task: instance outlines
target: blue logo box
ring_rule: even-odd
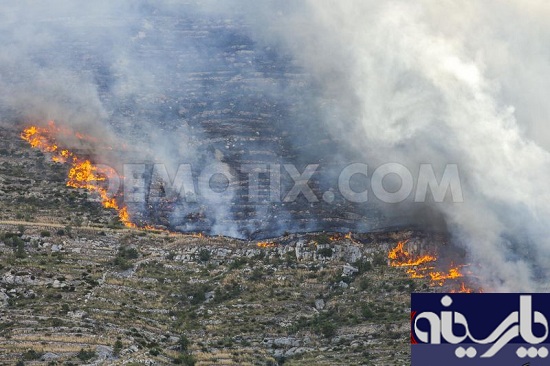
[[[411,366],[425,366],[442,365],[449,366],[502,365],[527,366],[550,365],[549,351],[550,347],[549,329],[550,311],[550,294],[454,294],[412,293],[411,298]]]

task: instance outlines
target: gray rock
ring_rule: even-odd
[[[362,254],[361,250],[358,246],[348,245],[350,246],[345,246],[343,250],[343,256],[344,260],[349,261],[347,262],[353,263],[361,259],[363,255]]]
[[[360,271],[359,270],[359,269],[348,264],[345,264],[343,268],[343,275],[346,276],[351,276]]]
[[[3,291],[1,292],[0,293],[0,308],[8,306],[8,304],[9,296]]]
[[[318,299],[316,300],[315,301],[315,307],[317,310],[321,310],[324,309],[325,305],[325,303],[323,299]]]
[[[40,361],[42,361],[46,362],[55,360],[59,358],[59,355],[55,354],[56,353],[47,352],[41,356]]]
[[[63,246],[62,245],[54,244],[51,247],[51,251],[54,252],[58,252],[63,250]]]
[[[132,353],[138,352],[139,350],[139,349],[136,345],[132,345],[129,347],[129,351]]]
[[[295,338],[289,337],[282,337],[274,339],[273,344],[278,347],[296,347],[300,345],[300,341]]]
[[[273,353],[274,357],[279,358],[283,357],[284,355],[284,350],[280,349],[277,349],[273,351]]]
[[[34,298],[36,296],[35,292],[31,289],[27,289],[27,290],[23,292],[23,297],[29,299]]]
[[[61,288],[66,287],[66,284],[56,279],[56,281],[55,279],[52,285],[53,288]]]
[[[215,292],[213,291],[209,292],[206,292],[205,295],[205,300],[206,298],[205,302],[209,302],[213,300],[215,296]]]
[[[290,357],[302,354],[308,351],[308,349],[301,347],[293,347],[285,352],[285,357]]]
[[[102,359],[112,359],[113,357],[113,348],[108,346],[100,345],[99,344],[96,348],[96,352],[99,358]]]
[[[81,310],[76,310],[78,311],[69,311],[66,316],[77,319],[81,319],[87,316],[87,313]]]

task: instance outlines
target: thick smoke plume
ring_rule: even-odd
[[[472,261],[480,265],[477,271],[486,286],[491,289],[526,290],[538,289],[547,279],[550,261],[549,216],[547,183],[550,177],[549,134],[545,127],[550,106],[544,100],[550,82],[549,31],[546,20],[550,13],[550,5],[541,1],[525,2],[513,1],[498,2],[374,1],[307,1],[300,7],[281,12],[263,33],[266,41],[282,44],[312,76],[321,91],[318,103],[326,109],[325,127],[338,136],[344,136],[368,162],[398,161],[412,167],[421,162],[440,164],[451,162],[459,164],[463,179],[464,202],[434,205],[444,216],[455,241],[467,248]]]
[[[496,290],[543,290],[550,273],[550,199],[546,186],[550,179],[550,135],[545,128],[550,108],[544,97],[550,83],[550,28],[547,24],[550,7],[545,1],[456,2],[448,1],[321,1],[232,2],[231,7],[212,2],[182,5],[178,2],[112,1],[84,3],[58,0],[49,2],[23,1],[1,7],[0,22],[3,50],[0,56],[0,101],[4,122],[54,120],[134,148],[116,157],[114,164],[148,159],[165,163],[173,170],[182,162],[201,166],[239,158],[246,162],[252,151],[265,149],[271,135],[243,128],[244,111],[251,122],[268,121],[270,132],[283,139],[267,163],[314,163],[321,152],[340,165],[361,161],[373,167],[394,161],[416,172],[420,163],[429,163],[440,170],[447,164],[459,165],[464,202],[414,203],[412,198],[399,205],[378,206],[386,217],[400,217],[400,224],[412,223],[412,217],[427,208],[443,217],[455,243],[465,247],[483,286]],[[212,233],[244,236],[261,229],[277,234],[285,230],[325,229],[324,210],[312,211],[310,223],[297,225],[287,206],[251,205],[251,215],[233,211],[230,205],[214,204],[205,209],[199,205],[172,208],[171,225],[193,230],[195,214],[208,216]],[[245,138],[224,138],[222,126],[232,122]],[[378,225],[346,222],[340,228],[371,230]],[[198,75],[216,69],[217,75]],[[321,186],[333,178],[319,178]],[[237,193],[228,200],[234,203],[240,197]],[[217,135],[208,131],[215,124]],[[272,226],[261,226],[264,219]]]

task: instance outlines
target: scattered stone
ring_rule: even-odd
[[[41,356],[40,361],[46,362],[51,361],[53,361],[59,358],[59,355],[56,354],[51,352],[47,352]]]
[[[359,269],[350,265],[346,263],[343,267],[343,273],[341,273],[345,276],[353,276],[354,274],[359,272]]]
[[[0,293],[0,308],[2,308],[8,306],[8,301],[10,297],[6,294],[4,289],[2,289]]]
[[[113,353],[113,348],[108,346],[102,345],[98,345],[96,348],[96,352],[100,360],[112,359],[114,358]]]
[[[60,245],[56,244],[53,244],[51,247],[51,251],[54,252],[59,252],[63,250],[63,245],[59,244]]]
[[[318,310],[323,310],[325,306],[325,303],[323,299],[319,299],[315,300],[315,308]]]

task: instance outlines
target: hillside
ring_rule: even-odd
[[[426,280],[411,280],[402,269],[389,267],[386,259],[388,250],[400,240],[411,239],[421,247],[432,245],[442,238],[415,232],[400,232],[345,235],[317,234],[289,235],[262,243],[233,240],[229,238],[126,229],[121,227],[113,213],[88,198],[88,193],[64,187],[65,167],[48,161],[41,153],[27,147],[17,137],[17,132],[4,129],[0,154],[1,198],[0,249],[2,253],[0,267],[0,363],[11,365],[23,360],[25,365],[53,364],[192,364],[191,358],[199,365],[376,365],[409,364],[409,294],[413,289],[431,290]]]

